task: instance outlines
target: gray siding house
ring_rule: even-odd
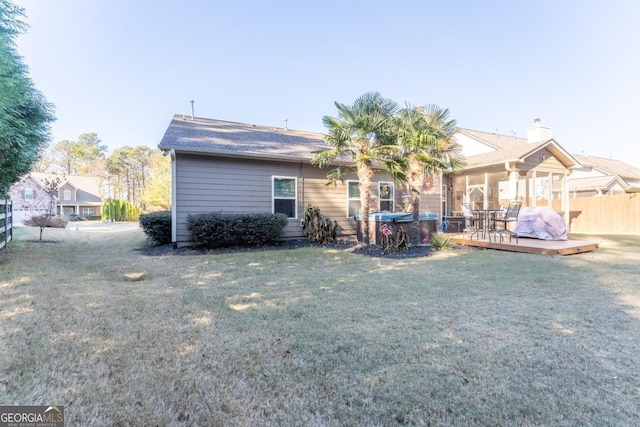
[[[353,218],[360,206],[356,174],[350,175],[336,185],[327,185],[327,169],[321,169],[311,163],[315,151],[329,148],[322,134],[224,121],[175,115],[158,146],[172,160],[172,241],[179,246],[192,244],[185,223],[188,215],[208,212],[285,213],[290,218],[282,237],[286,239],[302,237],[301,221],[306,204],[318,206],[323,214],[338,222],[340,235],[356,235],[356,224]],[[408,206],[403,203],[404,187],[394,183],[389,175],[381,171],[375,174],[372,185],[372,211],[389,212],[403,212]],[[422,200],[421,212],[440,212],[439,180],[436,176],[433,190],[425,190]]]

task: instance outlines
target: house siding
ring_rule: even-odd
[[[281,237],[287,239],[303,237],[302,233],[301,222],[305,206],[309,204],[319,207],[322,214],[338,222],[340,235],[356,235],[355,221],[347,216],[347,180],[358,180],[355,174],[346,175],[343,180],[334,185],[327,185],[326,175],[329,169],[321,169],[308,163],[260,160],[176,153],[175,158],[175,181],[176,243],[180,246],[191,243],[186,226],[187,215],[213,212],[246,213],[269,213],[273,212],[272,187],[272,178],[276,176],[297,178],[297,217],[290,219]],[[433,190],[423,198],[421,211],[439,213],[440,197],[437,193],[440,181],[436,180]],[[387,173],[377,172],[372,181],[372,194],[377,194],[378,182],[393,180]],[[394,193],[395,211],[402,211],[402,186],[396,184]]]

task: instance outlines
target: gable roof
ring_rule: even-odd
[[[510,145],[502,149],[491,152],[466,157],[466,169],[480,168],[510,163],[519,163],[523,162],[532,155],[544,149],[548,149],[565,167],[570,168],[580,167],[578,161],[558,144],[554,139],[533,143],[518,143]]]
[[[600,176],[598,177],[593,177],[575,178],[568,181],[570,191],[605,190],[607,190],[613,187],[616,183],[620,185],[620,187],[626,190],[630,188],[629,184],[619,176]]]
[[[596,169],[607,175],[613,176],[618,175],[624,179],[640,180],[640,169],[633,166],[622,161],[613,159],[608,159],[599,157],[583,155],[574,155],[580,162],[584,166],[591,167]]]
[[[459,132],[488,145],[497,150],[503,149],[517,145],[527,144],[528,143],[527,139],[495,133],[484,132],[463,128],[456,128],[455,131]]]
[[[314,156],[313,151],[329,149],[323,134],[233,122],[201,118],[188,118],[175,114],[158,147],[162,149],[173,149],[177,151],[190,153],[213,154],[225,156],[263,158],[291,161],[310,161]]]

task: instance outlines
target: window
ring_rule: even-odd
[[[71,191],[67,189],[65,189],[63,193],[63,200],[71,200]]]
[[[273,213],[282,213],[291,218],[296,218],[297,194],[297,178],[277,177],[273,177]]]
[[[358,181],[347,181],[347,217],[354,217],[360,213],[361,205],[359,184]]]
[[[34,189],[28,188],[24,190],[24,199],[27,200],[34,200],[35,198],[35,191],[33,190]]]
[[[379,212],[394,212],[394,184],[391,182],[379,182]]]
[[[85,216],[94,216],[94,208],[90,207],[91,208],[83,207],[82,210],[82,215]]]

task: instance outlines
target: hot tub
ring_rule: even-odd
[[[399,213],[374,213],[369,215],[370,241],[372,243],[381,244],[382,229],[383,223],[393,230],[394,234],[398,231],[398,227],[402,227],[411,239],[411,229],[413,217],[412,213],[401,212]],[[425,242],[429,240],[431,233],[436,232],[436,225],[438,218],[438,214],[432,213],[420,213],[419,217],[420,229],[420,243]],[[355,216],[357,237],[358,241],[363,241],[362,224],[359,216]]]
[[[413,213],[399,212],[401,213],[378,213],[370,214],[369,219],[371,221],[378,221],[399,223],[402,222],[411,222],[413,219]],[[430,220],[438,220],[438,215],[433,213],[419,213],[419,221]]]

